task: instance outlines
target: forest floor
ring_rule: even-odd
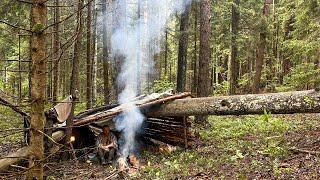
[[[204,179],[216,178],[221,179],[320,179],[320,114],[273,115],[266,114],[258,116],[231,116],[219,117],[213,116],[209,117],[209,121],[210,127],[192,127],[198,136],[195,147],[189,150],[179,149],[171,153],[146,151],[141,154],[141,163],[146,167],[135,175],[129,176],[124,176],[130,179]],[[47,179],[119,179],[124,177],[119,175],[114,167],[110,166],[102,166],[97,163],[80,162],[77,166],[73,160],[70,161],[57,163],[50,163],[46,164],[46,171]],[[0,153],[2,157],[10,151],[16,150],[19,146],[19,137],[21,134],[14,137],[8,137],[0,139]],[[0,131],[4,127],[9,128],[8,125],[19,121],[12,121],[9,117],[4,120],[1,116],[0,121]]]

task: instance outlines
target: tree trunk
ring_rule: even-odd
[[[91,109],[92,107],[92,61],[93,63],[92,56],[92,26],[92,4],[94,4],[94,2],[90,1],[87,6],[87,47],[87,56],[86,61],[87,59],[86,66],[87,67],[86,74],[86,105],[87,109]]]
[[[136,83],[137,83],[136,87],[136,91],[137,95],[140,95],[141,93],[141,71],[142,55],[143,47],[142,42],[144,41],[140,39],[143,38],[142,33],[142,29],[143,17],[141,16],[141,12],[142,0],[138,0],[137,3],[138,3],[137,16],[138,20],[137,24],[138,28],[136,36],[136,41],[137,45],[136,50]]]
[[[229,79],[230,77],[229,86],[229,94],[232,95],[236,93],[236,90],[239,73],[239,61],[237,58],[238,49],[237,46],[237,40],[239,24],[240,14],[238,9],[239,9],[240,0],[234,0],[232,5],[232,9],[231,28],[231,49],[230,68],[230,74]]]
[[[210,70],[211,50],[210,46],[211,28],[211,24],[210,20],[211,16],[211,1],[209,0],[204,0],[200,2],[200,40],[199,59],[199,63],[198,84],[197,95],[198,97],[202,97],[209,96],[210,94]],[[197,117],[197,122],[202,122],[206,120],[206,118],[204,117]]]
[[[164,59],[165,57],[164,66],[164,77],[167,78],[168,74],[167,65],[168,67],[168,49],[169,51],[168,42],[169,44],[168,39],[168,30],[166,30],[165,33],[165,55]]]
[[[56,23],[60,21],[60,8],[54,8],[54,20],[55,26],[54,24],[53,45],[53,53],[54,51],[53,58],[54,63],[53,76],[53,93],[52,98],[54,106],[55,105],[57,104],[58,95],[59,89],[58,91],[59,85],[59,66],[60,44],[60,36],[59,31],[60,27],[58,23]],[[55,0],[55,6],[59,7],[59,0]]]
[[[36,163],[30,162],[30,164],[35,164],[31,167],[28,175],[28,179],[43,179],[43,165],[44,151],[43,136],[45,120],[44,109],[45,102],[46,80],[46,34],[42,29],[46,26],[47,20],[47,8],[45,4],[46,0],[33,0],[31,11],[31,26],[34,31],[31,36],[31,55],[32,63],[31,81],[32,85],[31,94],[31,109],[30,118],[31,116],[30,125],[31,129],[30,130],[30,156],[32,156]]]
[[[97,89],[97,20],[98,14],[96,9],[96,5],[95,2],[97,1],[94,1],[93,13],[94,17],[93,19],[93,23],[92,46],[93,44],[92,51],[92,61],[93,59],[92,68],[92,104],[94,106],[96,105]]]
[[[264,28],[266,28],[266,19],[265,19],[268,14],[268,9],[267,0],[265,0],[263,12],[263,17],[262,22],[263,20],[263,26],[260,33],[260,38],[258,46],[258,56],[256,61],[255,72],[254,81],[252,85],[252,92],[255,93],[259,93],[260,88],[260,84],[262,72],[263,64],[265,56],[266,46],[267,41],[266,40],[266,35],[267,37],[266,31],[268,31]]]
[[[104,102],[105,104],[109,104],[110,102],[110,96],[109,77],[109,59],[108,54],[109,56],[108,48],[109,42],[108,44],[107,18],[108,17],[107,10],[107,0],[102,0],[102,8],[103,20],[102,24],[103,28],[102,36],[103,40],[103,73],[104,91]]]
[[[76,103],[78,97],[79,81],[79,62],[81,51],[81,42],[83,25],[82,18],[82,9],[84,2],[84,0],[79,0],[78,3],[77,23],[76,34],[77,32],[76,39],[74,45],[74,49],[72,63],[71,83],[70,88],[70,93],[72,96],[72,109],[69,117],[66,123],[67,127],[66,132],[65,142],[67,145],[70,141],[72,130],[74,114],[74,111]]]
[[[283,80],[285,76],[289,73],[292,66],[292,63],[290,59],[290,52],[283,52],[282,72],[281,75],[280,79],[280,83],[283,84]],[[289,20],[285,23],[285,29],[284,40],[285,42],[290,39],[293,37],[289,34],[294,30],[294,25],[295,19],[294,15],[292,15]]]
[[[199,115],[237,115],[258,114],[262,114],[266,111],[275,114],[309,113],[320,113],[320,91],[309,90],[311,91],[300,91],[280,93],[256,94],[244,95],[226,96],[214,97],[196,98],[178,99],[163,105],[157,109],[149,111],[146,115],[150,117],[184,116]]]
[[[183,92],[185,91],[186,81],[187,58],[188,41],[188,37],[189,21],[190,5],[187,5],[186,9],[185,9],[184,13],[182,13],[180,21],[180,36],[179,43],[178,62],[177,82],[177,91],[179,92]]]
[[[194,51],[193,66],[193,78],[192,93],[196,93],[197,91],[198,82],[197,73],[198,72],[197,69],[198,60],[197,51],[197,45],[198,37],[197,39],[198,25],[198,3],[196,2],[194,2],[194,43],[193,47]]]

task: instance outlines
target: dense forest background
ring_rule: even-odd
[[[319,22],[320,4],[318,0],[311,0],[307,1],[299,0],[292,1],[288,0],[242,1],[238,0],[218,1],[211,1],[211,29],[209,66],[204,69],[199,67],[199,48],[200,9],[199,3],[195,2],[181,15],[176,14],[171,19],[161,39],[155,41],[162,48],[154,57],[154,72],[148,76],[148,82],[141,85],[142,94],[172,88],[181,91],[188,91],[197,92],[199,76],[205,75],[206,81],[210,81],[209,86],[209,95],[220,94],[240,94],[308,89],[313,88],[319,83],[320,52],[319,33]],[[80,106],[89,108],[104,103],[116,102],[119,91],[117,84],[117,75],[120,70],[121,63],[110,52],[110,35],[117,26],[117,13],[121,13],[114,7],[111,0],[99,0],[74,2],[59,0],[48,2],[48,26],[46,32],[48,53],[46,98],[48,103],[55,103],[70,93],[71,78],[73,66],[79,74],[76,86],[80,94]],[[1,13],[0,56],[0,88],[3,93],[11,97],[17,102],[28,102],[30,95],[30,47],[30,3],[22,1],[11,1],[3,0],[0,5]],[[137,9],[136,18],[142,15],[148,18],[147,3]],[[146,51],[156,51],[151,47],[144,47]],[[205,69],[209,68],[209,73],[202,73]]]
[[[310,100],[309,96],[318,95],[320,82],[320,0],[210,0],[85,0],[0,0],[0,104],[5,106],[0,108],[0,162],[11,162],[12,158],[2,158],[11,151],[21,152],[28,156],[29,168],[19,166],[13,167],[28,172],[29,179],[52,174],[57,177],[65,177],[64,171],[78,178],[86,173],[83,177],[92,177],[93,171],[88,173],[88,169],[96,169],[106,173],[106,168],[88,163],[77,171],[73,169],[75,158],[66,164],[43,164],[47,157],[44,146],[44,138],[51,139],[52,122],[48,116],[49,109],[71,95],[70,102],[71,109],[66,120],[65,134],[63,143],[73,151],[71,139],[75,114],[101,105],[127,102],[137,96],[172,89],[178,92],[190,91],[196,97],[262,93],[261,98],[278,96],[273,94],[267,96],[263,93],[315,89],[317,91],[292,92],[300,95],[302,103],[286,102],[297,97],[288,93],[283,95],[288,101],[275,98],[274,103],[265,99],[270,104],[277,106],[277,102],[293,107],[293,111],[280,111],[276,113],[319,112],[318,104]],[[249,178],[280,178],[317,179],[319,172],[319,114],[272,115],[264,109],[258,112],[265,114],[258,116],[198,116],[189,119],[196,136],[196,146],[188,151],[180,149],[167,152],[143,152],[146,169],[141,171],[142,177],[165,179],[173,179],[180,177],[214,175],[218,177]],[[124,92],[130,95],[121,97],[121,92],[128,87],[134,92]],[[30,137],[27,147],[20,148],[27,142],[21,142],[22,136],[26,139]],[[169,8],[177,2],[183,4]],[[250,104],[250,98],[242,104]],[[184,117],[184,126],[189,124]],[[133,122],[137,119],[129,117]],[[243,96],[236,96],[241,100]],[[110,167],[107,172],[112,172]],[[12,171],[16,175],[20,174]]]

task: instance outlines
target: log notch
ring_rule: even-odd
[[[180,116],[203,115],[235,115],[258,114],[262,114],[266,111],[275,114],[309,113],[320,113],[320,92],[316,90],[312,90],[308,91],[299,91],[280,93],[258,94],[213,97],[198,98],[182,99],[178,99],[164,104],[157,108],[154,108],[146,114],[150,117],[169,116]]]

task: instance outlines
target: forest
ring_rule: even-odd
[[[319,179],[320,173],[320,0],[105,0],[0,0],[0,179],[298,179]]]

